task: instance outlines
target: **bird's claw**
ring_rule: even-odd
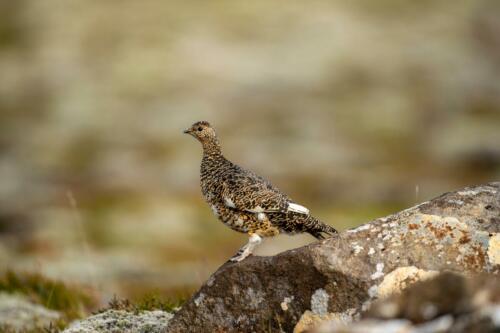
[[[252,252],[245,250],[239,250],[234,256],[229,259],[230,262],[239,262],[243,260],[252,254],[250,253]]]

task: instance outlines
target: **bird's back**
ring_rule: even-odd
[[[246,169],[230,161],[221,155],[215,156],[204,155],[201,164],[201,179],[202,191],[205,197],[209,199],[213,199],[221,195],[224,190],[232,193],[237,196],[250,196],[254,193],[258,193],[262,191],[269,191],[279,195],[286,201],[290,200],[287,196],[274,186],[266,179],[249,170]]]

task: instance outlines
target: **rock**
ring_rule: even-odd
[[[454,273],[446,272],[434,278],[416,283],[400,293],[374,302],[369,310],[362,315],[362,320],[349,326],[334,320],[311,331],[316,333],[393,332],[429,332],[458,333],[479,332],[484,333],[500,331],[500,280],[498,276],[484,274],[471,277],[466,277]]]
[[[101,333],[105,332],[114,333],[141,333],[145,332],[152,333],[157,333],[161,332],[166,328],[169,321],[173,315],[167,312],[158,310],[154,311],[144,311],[137,314],[121,310],[108,310],[103,312],[73,323],[62,333]]]
[[[326,322],[330,323],[334,322],[340,324],[347,324],[352,322],[352,314],[348,313],[328,313],[321,315],[315,313],[311,311],[307,310],[301,317],[299,321],[295,326],[293,333],[304,333],[308,332],[315,327],[322,323]],[[353,314],[357,310],[353,309]]]
[[[415,323],[419,323],[428,321],[445,314],[450,314],[455,316],[464,313],[469,313],[478,310],[483,307],[495,304],[500,304],[500,277],[485,275],[467,279],[464,276],[449,272],[445,272],[433,279],[417,283],[405,290],[400,294],[395,294],[379,302],[375,302],[367,313],[366,317],[383,319],[392,318],[400,318],[407,319]],[[393,311],[386,311],[390,307]]]
[[[428,276],[428,272],[448,270],[469,273],[488,272],[497,276],[500,271],[496,249],[498,245],[496,241],[500,230],[500,183],[496,182],[444,194],[434,199],[390,216],[378,219],[354,229],[346,231],[332,238],[270,257],[251,257],[239,263],[227,263],[220,267],[191,299],[175,315],[168,326],[168,332],[188,332],[211,331],[238,332],[244,331],[291,332],[305,311],[310,310],[316,314],[337,313],[354,318],[374,300],[378,297],[380,285],[384,294],[388,290],[400,290],[403,285]]]
[[[428,271],[420,269],[414,266],[409,267],[401,267],[396,269],[390,273],[386,275],[382,282],[377,289],[377,297],[382,298],[388,297],[393,294],[397,294],[404,290],[410,285],[418,281],[422,281],[434,277],[439,273],[436,271]]]
[[[492,265],[500,265],[500,233],[497,233],[491,237],[489,243],[488,252],[488,256],[489,260]]]
[[[324,323],[319,327],[308,332],[311,333],[329,333],[333,332],[340,333],[410,333],[412,327],[411,322],[404,320],[397,320],[386,321],[376,320],[365,320],[361,322],[358,322],[348,326],[342,325],[337,325],[329,323]],[[440,332],[435,330],[425,331],[427,333],[431,333]]]
[[[56,311],[50,310],[40,305],[32,303],[22,296],[16,294],[0,293],[0,327],[8,327],[18,331],[25,330],[29,330],[37,328],[41,328],[49,326],[51,322],[54,323],[61,318],[61,314]]]

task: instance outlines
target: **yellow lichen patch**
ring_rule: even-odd
[[[419,214],[420,222],[423,226],[433,233],[436,238],[440,240],[447,236],[454,238],[459,230],[463,233],[468,231],[468,225],[460,221],[457,218],[448,216],[442,217],[442,216],[423,214]]]
[[[387,297],[395,293],[399,293],[415,282],[425,280],[434,277],[439,273],[436,271],[430,270],[428,271],[420,269],[414,266],[407,266],[398,268],[386,275],[382,282],[379,286],[377,290],[377,296],[381,298]]]
[[[306,332],[319,325],[323,322],[328,321],[329,319],[328,315],[319,315],[315,314],[311,311],[307,310],[302,315],[298,322],[294,328],[293,333],[302,333]]]
[[[317,328],[327,323],[347,324],[353,320],[353,317],[356,312],[355,309],[349,309],[343,312],[328,313],[321,315],[316,314],[313,312],[308,310],[303,313],[299,321],[294,328],[293,333],[303,333],[312,331],[311,329]]]
[[[488,256],[489,260],[492,265],[500,265],[500,233],[496,233],[490,237],[488,249]]]

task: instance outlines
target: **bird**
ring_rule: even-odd
[[[311,215],[309,209],[295,202],[264,178],[233,163],[224,157],[215,129],[206,121],[197,121],[183,132],[190,135],[201,143],[203,151],[200,171],[201,191],[205,200],[210,206],[215,216],[226,225],[235,231],[248,234],[249,238],[248,242],[229,260],[233,262],[238,262],[248,257],[261,242],[263,238],[276,236],[281,233],[289,234],[308,233],[318,239],[324,239],[338,233],[335,228],[320,221]]]

